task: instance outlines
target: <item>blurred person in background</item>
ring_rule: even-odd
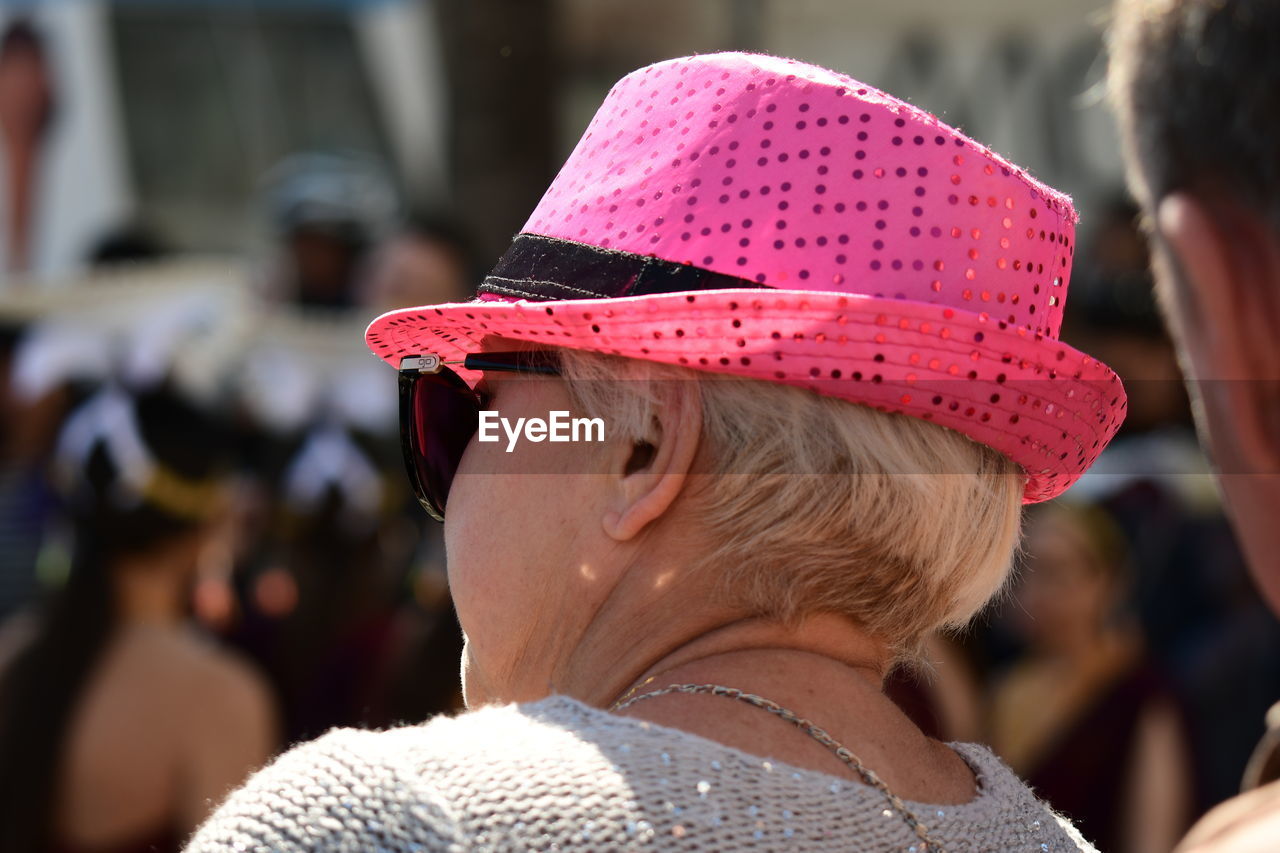
[[[265,176],[267,212],[279,242],[278,253],[268,273],[267,296],[309,308],[348,309],[357,304],[361,280],[366,271],[370,250],[389,230],[394,221],[398,204],[394,189],[377,165],[365,157],[343,152],[303,152],[286,157]]]
[[[993,692],[989,739],[998,754],[1047,801],[1077,822],[1082,832],[1103,850],[1119,853],[1166,853],[1189,825],[1194,801],[1190,750],[1179,705],[1169,684],[1150,660],[1138,625],[1123,611],[1127,582],[1127,559],[1122,533],[1105,511],[1089,505],[1055,502],[1031,510],[1025,528],[1026,563],[1011,608],[1031,647],[1000,681]]]
[[[351,430],[325,423],[312,427],[297,445],[279,480],[272,534],[275,563],[254,580],[254,600],[259,610],[279,616],[263,651],[283,699],[286,743],[311,739],[336,726],[368,725],[382,721],[392,662],[400,644],[397,615],[412,540],[387,535],[399,517],[389,480],[393,463],[382,465],[372,443]]]
[[[362,302],[380,313],[398,308],[444,302],[462,301],[474,295],[475,267],[472,243],[462,228],[444,216],[425,214],[412,214],[395,234],[382,243],[375,252],[364,286]]]
[[[273,447],[257,459],[259,505],[246,526],[251,533],[234,559],[235,615],[217,626],[229,642],[263,667],[280,699],[284,743],[317,737],[333,726],[366,727],[424,720],[435,714],[459,709],[458,667],[461,639],[444,575],[443,544],[437,527],[424,525],[419,506],[399,484],[400,457],[389,462],[379,437],[330,423],[318,423],[294,438],[271,435],[264,427],[245,425],[253,440]]]
[[[0,622],[34,599],[39,587],[38,574],[40,555],[52,522],[59,517],[59,501],[48,480],[47,468],[60,425],[77,393],[68,383],[58,383],[35,394],[25,389],[17,375],[18,363],[22,361],[33,323],[15,318],[0,324]]]
[[[1273,609],[1280,610],[1280,374],[1280,140],[1280,50],[1280,5],[1270,0],[1120,0],[1111,40],[1110,88],[1121,126],[1130,183],[1148,219],[1159,300],[1177,342],[1196,405],[1197,425],[1211,455],[1228,508],[1258,587]],[[1215,809],[1193,829],[1182,845],[1188,851],[1273,851],[1280,836],[1280,737],[1265,738],[1243,781],[1244,794]]]
[[[51,68],[47,58],[44,40],[30,23],[21,18],[8,24],[0,38],[0,157],[3,167],[0,171],[0,198],[3,232],[0,242],[0,258],[4,259],[4,271],[10,273],[26,271],[32,265],[36,224],[39,220],[38,195],[45,139],[54,116],[56,103]]]
[[[380,368],[360,345],[361,321],[283,309],[244,345],[234,373],[241,381],[235,412],[241,432],[249,500],[240,500],[244,534],[223,578],[220,633],[265,668],[280,696],[286,742],[316,736],[333,726],[369,726],[394,721],[418,721],[454,706],[460,638],[448,630],[455,625],[443,580],[443,545],[438,526],[427,525],[403,478],[396,417],[396,388],[380,380]]]
[[[188,628],[188,598],[197,563],[226,507],[221,482],[230,461],[227,434],[219,423],[162,387],[134,396],[109,386],[73,412],[59,436],[55,468],[75,538],[65,583],[38,612],[21,614],[6,624],[0,644],[0,771],[6,779],[6,795],[0,799],[0,849],[11,851],[173,851],[220,797],[269,756],[276,745],[274,712],[262,682],[245,664],[206,644]]]

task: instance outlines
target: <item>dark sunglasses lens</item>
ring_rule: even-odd
[[[443,374],[423,375],[416,379],[412,395],[411,442],[417,479],[426,502],[438,518],[443,518],[448,493],[466,447],[477,430],[479,407],[475,396],[460,379]]]

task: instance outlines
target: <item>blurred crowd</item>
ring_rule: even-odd
[[[363,327],[373,315],[396,306],[466,299],[474,281],[474,249],[446,216],[407,210],[377,160],[351,151],[304,151],[289,155],[262,177],[259,204],[273,236],[269,248],[241,259],[194,260],[169,250],[155,233],[134,222],[121,222],[86,251],[83,275],[58,287],[24,281],[37,198],[24,190],[37,175],[42,44],[31,26],[18,22],[0,39],[0,117],[9,185],[3,255],[13,279],[0,301],[0,763],[7,793],[0,801],[0,850],[174,850],[217,800],[275,753],[334,727],[412,722],[460,708],[459,663],[462,640],[446,589],[441,531],[420,511],[401,473],[394,378],[363,350]]]
[[[6,290],[0,300],[0,768],[9,795],[0,799],[4,849],[173,849],[227,790],[283,748],[337,726],[388,726],[459,710],[460,633],[448,597],[441,530],[416,505],[400,470],[394,376],[363,351],[362,326],[383,309],[469,298],[479,263],[463,230],[447,214],[409,211],[377,160],[348,150],[294,152],[263,176],[259,207],[274,229],[270,249],[229,262],[196,262],[167,250],[162,238],[135,222],[121,222],[85,253],[88,272],[66,288]],[[1113,202],[1082,210],[1083,227],[1063,337],[1118,369],[1130,394],[1129,420],[1097,468],[1064,498],[1029,514],[1021,564],[1007,596],[968,632],[935,639],[922,666],[895,674],[890,691],[925,729],[945,739],[985,741],[1104,851],[1167,850],[1198,815],[1238,790],[1269,703],[1280,694],[1280,626],[1253,590],[1196,440],[1176,361],[1152,300],[1146,249],[1132,208],[1118,191]],[[10,273],[24,270],[30,259],[40,135],[52,108],[37,32],[17,23],[0,37],[0,156],[6,217],[0,255]]]

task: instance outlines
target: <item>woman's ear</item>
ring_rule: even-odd
[[[701,436],[702,422],[702,401],[697,382],[688,380],[667,380],[658,383],[660,401],[650,426],[649,434],[640,439],[621,444],[610,464],[610,475],[614,480],[614,495],[602,518],[604,532],[618,542],[632,539],[669,509],[681,491],[694,462]]]

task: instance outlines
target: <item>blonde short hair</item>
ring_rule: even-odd
[[[665,381],[694,382],[703,406],[702,443],[714,482],[690,495],[688,507],[705,524],[708,549],[699,565],[717,573],[718,593],[747,612],[792,624],[813,612],[833,612],[848,617],[889,644],[897,660],[912,658],[931,630],[962,626],[1001,589],[1008,575],[1019,536],[1024,475],[1009,458],[954,431],[920,419],[879,411],[800,388],[581,351],[562,350],[562,369],[573,400],[585,413],[605,419],[611,433],[639,441],[650,435]]]

